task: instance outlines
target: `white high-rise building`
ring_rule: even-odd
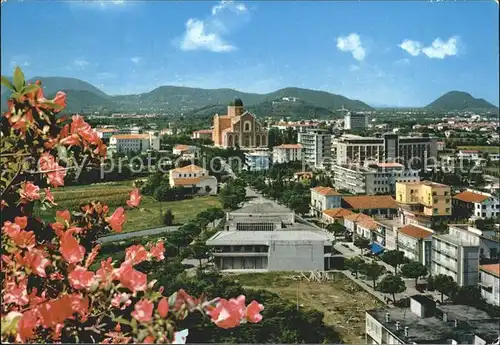
[[[365,114],[355,113],[347,113],[344,117],[344,129],[346,130],[365,129],[368,125],[368,119],[366,115]]]
[[[309,165],[316,168],[328,168],[332,165],[331,148],[331,136],[326,129],[309,128],[302,130],[298,133],[298,143],[302,145],[302,153],[304,161]]]

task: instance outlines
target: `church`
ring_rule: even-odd
[[[240,98],[236,98],[227,106],[227,115],[223,115],[215,114],[213,121],[213,126],[212,139],[215,146],[227,148],[230,147],[238,147],[242,149],[259,148],[266,148],[268,144],[268,134],[267,129],[262,126],[256,119],[254,115],[244,109],[243,103]]]

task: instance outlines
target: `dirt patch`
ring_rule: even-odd
[[[319,310],[324,313],[324,323],[335,328],[339,333],[343,343],[352,344],[365,342],[365,311],[371,309],[382,307],[382,303],[349,279],[339,273],[334,274],[335,280],[325,283],[301,281],[295,281],[290,278],[293,274],[286,272],[273,273],[248,274],[235,275],[235,279],[239,281],[245,288],[264,289],[275,293],[286,299],[298,304],[302,308]]]

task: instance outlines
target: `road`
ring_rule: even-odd
[[[98,239],[98,242],[102,243],[106,243],[125,240],[137,237],[156,235],[169,232],[176,231],[180,226],[167,226],[169,227],[164,227],[142,230],[133,232],[121,233],[112,235],[104,236]]]

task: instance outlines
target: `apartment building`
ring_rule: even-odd
[[[158,151],[160,148],[160,142],[159,138],[150,134],[120,134],[111,136],[110,141],[109,147],[110,151],[121,153],[134,152],[145,152],[151,150]]]
[[[174,146],[172,152],[174,155],[185,156],[197,157],[201,150],[200,148],[196,146],[186,145],[180,144],[182,145],[178,145]]]
[[[479,265],[481,259],[485,259],[498,258],[498,249],[500,244],[493,231],[483,231],[467,225],[459,224],[449,225],[448,234],[433,234],[432,239],[431,270],[432,274],[445,274],[450,276],[461,286],[477,285],[479,277]]]
[[[281,144],[283,145],[273,147],[273,163],[286,163],[294,161],[302,161],[302,152],[303,148],[301,144]]]
[[[366,114],[358,113],[347,113],[344,117],[344,129],[347,130],[365,129],[368,125],[368,118]]]
[[[412,261],[417,261],[430,268],[431,264],[432,235],[434,232],[432,229],[423,227],[416,225],[405,225],[398,230],[397,241],[397,249],[404,252],[405,256]]]
[[[96,130],[95,130],[98,135],[100,139],[107,142],[112,136],[120,134],[120,129],[116,128],[96,128]]]
[[[339,208],[341,205],[341,194],[334,189],[330,187],[319,187],[311,188],[311,194],[310,211],[312,215],[319,217],[322,215],[322,212],[328,209]]]
[[[481,290],[481,294],[484,299],[489,303],[498,307],[500,307],[500,266],[499,262],[494,264],[486,264],[480,266],[479,277],[479,286]]]
[[[244,154],[245,158],[245,169],[249,171],[265,171],[269,169],[270,163],[270,156],[269,152],[265,151],[257,151],[253,152],[249,152]]]
[[[500,203],[499,198],[491,194],[471,189],[467,189],[467,190],[455,195],[452,200],[454,216],[462,218],[470,218],[473,220],[477,219],[494,218],[500,216]]]
[[[389,195],[376,195],[372,196],[366,195],[361,195],[357,196],[343,196],[341,206],[344,208],[354,210],[361,213],[373,216],[382,216],[390,218],[397,214],[397,204],[393,198]]]
[[[451,194],[451,190],[449,186],[429,181],[423,181],[419,182],[396,182],[396,201],[403,207],[427,217],[446,216],[450,216],[452,211]]]
[[[394,250],[398,249],[397,238],[398,240],[398,230],[404,225],[396,218],[392,219],[382,218],[375,218],[376,224],[377,222],[378,227],[375,231],[378,239],[377,242],[387,250]]]
[[[367,161],[372,162],[396,162],[405,164],[407,168],[422,168],[425,162],[430,162],[429,157],[437,157],[437,139],[432,137],[426,136],[399,137],[397,134],[385,134],[382,138],[374,137],[364,137],[355,135],[345,134],[335,140],[336,152],[335,162],[340,165],[344,164],[357,163],[363,164]]]
[[[493,318],[486,312],[470,306],[462,305],[437,305],[435,301],[423,295],[415,295],[410,297],[410,308],[380,308],[366,311],[366,344],[388,344],[392,345],[401,344],[472,344],[476,345],[497,344],[499,335],[499,318]]]
[[[395,163],[371,163],[364,166],[358,165],[333,165],[334,179],[334,187],[339,190],[346,190],[354,194],[365,194],[369,195],[382,194],[395,194],[395,186],[397,182],[420,182],[418,172],[411,170],[405,169],[403,164]]]
[[[304,128],[299,131],[298,136],[298,142],[302,147],[302,153],[303,159],[309,166],[322,169],[323,168],[328,169],[332,166],[331,145],[331,136],[326,129],[312,128]]]
[[[182,167],[173,169],[169,171],[169,183],[171,187],[182,187],[195,189],[198,194],[208,194],[213,195],[217,194],[218,186],[216,177],[210,176],[207,170],[192,164]]]

